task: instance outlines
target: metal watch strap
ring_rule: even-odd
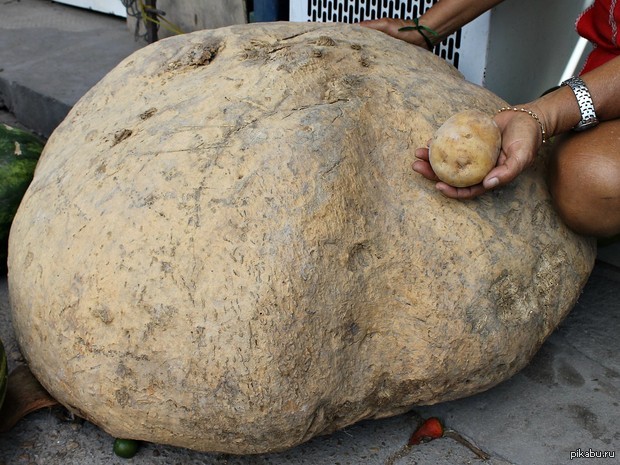
[[[567,85],[571,88],[577,100],[581,115],[581,121],[572,129],[576,131],[581,131],[596,126],[599,122],[595,112],[594,104],[589,91],[584,81],[578,77],[572,77],[563,82],[562,85]]]

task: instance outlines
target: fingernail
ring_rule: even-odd
[[[484,185],[485,188],[490,189],[496,187],[499,183],[499,179],[495,177],[494,177],[485,182]]]

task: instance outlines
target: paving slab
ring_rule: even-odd
[[[613,265],[620,268],[620,238],[615,242],[604,245],[598,247],[598,257],[600,260]]]
[[[420,415],[440,417],[453,428],[475,439],[497,455],[517,465],[541,464],[558,465],[569,463],[571,452],[587,450],[618,452],[620,444],[620,340],[617,333],[620,328],[620,271],[603,263],[598,263],[578,303],[562,325],[553,333],[526,368],[509,380],[484,393],[469,398],[417,410]],[[577,459],[570,462],[581,464],[594,462]]]
[[[47,138],[58,124],[63,120],[70,109],[85,93],[123,59],[145,44],[134,41],[124,19],[58,4],[44,0],[3,0],[0,4],[0,93],[0,107],[7,107],[21,123]]]

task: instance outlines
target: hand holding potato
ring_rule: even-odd
[[[540,128],[534,119],[522,112],[504,112],[495,115],[493,119],[499,129],[501,136],[500,150],[496,165],[483,178],[478,184],[467,186],[455,186],[441,179],[435,171],[430,159],[428,148],[418,148],[415,152],[416,160],[413,165],[414,170],[430,180],[437,181],[436,188],[447,197],[458,199],[470,199],[478,196],[496,187],[507,184],[515,178],[532,163],[541,143]]]
[[[438,178],[446,183],[455,187],[469,187],[480,183],[496,164],[499,156],[501,145],[501,133],[497,125],[490,116],[476,110],[467,110],[454,115],[444,122],[434,135],[429,146],[429,161],[432,168]]]

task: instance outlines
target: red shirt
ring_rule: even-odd
[[[587,39],[592,43],[594,48],[589,55],[583,68],[581,74],[585,73],[620,55],[620,35],[618,24],[620,21],[620,1],[616,0],[595,0],[593,4],[582,13],[577,20],[576,24],[576,28],[579,35]]]

